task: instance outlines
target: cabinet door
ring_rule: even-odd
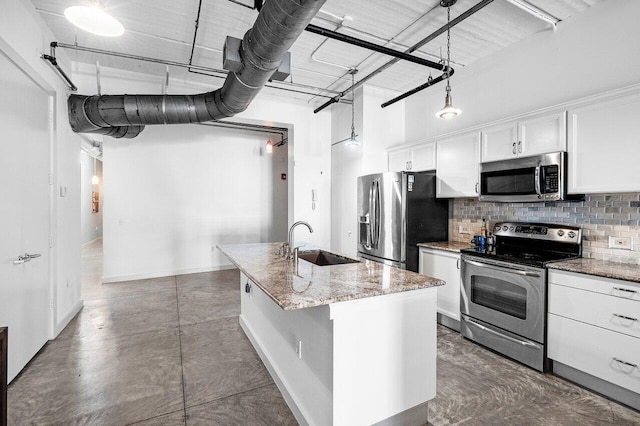
[[[412,149],[411,156],[412,166],[411,170],[417,171],[432,170],[436,170],[436,145],[435,141],[430,143],[427,143],[417,146]]]
[[[428,276],[444,280],[446,284],[437,288],[437,312],[459,321],[460,319],[460,295],[461,281],[459,265],[460,259],[459,254],[421,248],[419,259],[419,273]]]
[[[388,154],[388,171],[393,172],[411,170],[411,149],[401,149],[403,150],[391,151]]]
[[[527,156],[545,153],[561,151],[566,151],[566,111],[561,111],[520,121],[518,125],[519,135],[517,146],[517,151],[519,156]]]
[[[468,197],[476,197],[478,194],[478,168],[480,160],[480,134],[477,132],[473,132],[446,139],[443,139],[437,142],[436,151],[437,162],[436,167],[437,182],[436,195],[439,198]]]
[[[511,122],[494,126],[482,130],[482,161],[485,162],[501,160],[517,157],[518,127],[516,122]]]
[[[599,193],[640,191],[640,119],[640,92],[605,101],[601,100],[592,104],[569,110],[568,152],[569,170],[568,193]]]

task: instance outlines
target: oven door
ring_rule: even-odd
[[[540,343],[544,343],[546,298],[546,268],[536,268],[470,256],[462,256],[461,273],[462,277],[461,300],[461,313]]]

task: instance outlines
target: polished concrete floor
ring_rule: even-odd
[[[97,243],[83,249],[83,310],[55,340],[48,343],[9,388],[9,425],[35,424],[190,425],[288,425],[296,422],[275,385],[239,326],[238,270],[234,270],[101,285],[101,245]],[[550,375],[543,375],[499,356],[461,338],[459,334],[440,326],[438,332],[438,395],[429,405],[429,424],[437,425],[640,425],[640,414]]]

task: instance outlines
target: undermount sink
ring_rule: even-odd
[[[298,257],[299,258],[319,266],[336,265],[346,264],[351,263],[359,263],[359,261],[354,259],[349,258],[336,254],[323,250],[309,250],[299,252]]]

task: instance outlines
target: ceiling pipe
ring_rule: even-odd
[[[381,104],[381,109],[391,105],[412,95],[444,80],[447,78],[447,72],[435,78],[429,78],[427,82],[394,98]],[[455,71],[451,67],[450,69],[449,76],[453,75]]]
[[[278,68],[284,56],[326,0],[271,0],[263,5],[254,25],[244,36],[241,46],[242,69],[238,72],[229,72],[222,88],[211,92],[194,95],[114,95],[92,96],[72,95],[68,98],[69,120],[73,131],[79,133],[96,133],[116,137],[133,138],[143,130],[145,125],[189,123],[211,121],[233,116],[245,110]]]
[[[483,0],[478,3],[457,17],[451,20],[450,23],[446,24],[406,50],[405,53],[411,53],[415,51],[440,35],[444,33],[450,28],[458,24],[477,12],[493,2],[495,0]],[[339,94],[314,110],[314,114],[335,103],[339,102],[341,98],[353,90],[359,87],[372,78],[390,67],[399,61],[401,59],[394,58],[358,81],[355,85],[347,88]],[[453,74],[453,69],[451,69],[451,73]],[[412,94],[418,91],[412,91]]]

